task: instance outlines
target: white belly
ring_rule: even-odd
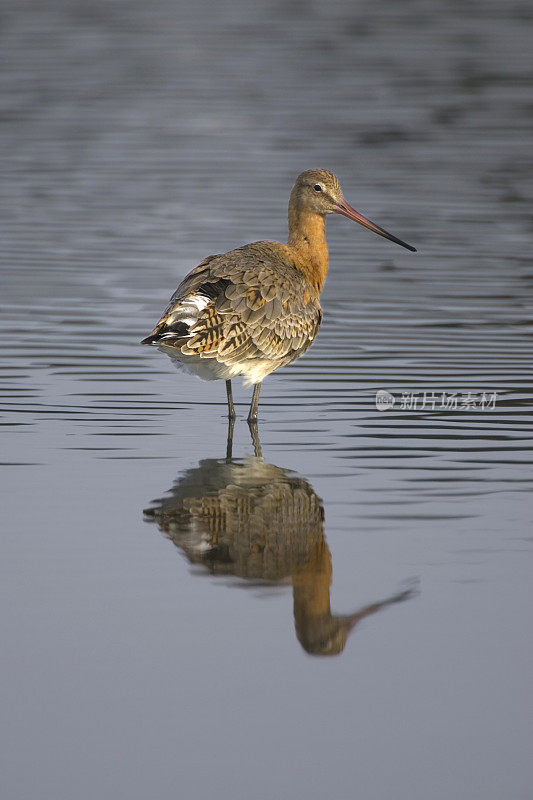
[[[161,343],[157,347],[170,358],[178,370],[192,374],[203,380],[227,380],[241,376],[245,387],[259,383],[279,365],[275,362],[264,359],[249,359],[239,363],[228,365],[220,362],[214,356],[210,358],[192,355],[184,355],[178,348],[167,346]]]

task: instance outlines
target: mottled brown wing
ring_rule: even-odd
[[[275,368],[291,362],[309,347],[316,335],[321,319],[320,305],[317,296],[298,269],[285,260],[271,242],[258,242],[228,253],[207,259],[187,276],[175,292],[169,306],[149,339],[179,346],[183,354],[214,358],[226,364],[235,364],[249,360],[268,360]],[[193,320],[192,307],[197,307],[197,314]]]
[[[213,286],[207,282],[209,278],[208,264],[221,256],[214,255],[208,257],[185,277],[173,294],[169,303],[154,329],[146,338],[142,340],[141,344],[159,344],[164,340],[170,346],[178,344],[178,340],[189,335],[191,326],[197,319],[200,309],[199,296],[205,297],[206,301],[211,301],[217,297],[219,290],[223,290],[223,286],[219,287]],[[205,294],[201,294],[200,286],[206,281]]]

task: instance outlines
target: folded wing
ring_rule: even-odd
[[[257,362],[265,362],[265,374],[291,362],[307,350],[315,337],[321,321],[321,312],[318,296],[312,291],[299,270],[280,256],[269,242],[259,242],[225,254],[207,258],[183,280],[153,332],[142,342],[175,348],[185,357],[213,358],[226,365],[235,367],[235,374],[244,374],[247,367],[257,366]]]

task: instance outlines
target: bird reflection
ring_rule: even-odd
[[[201,565],[207,574],[238,577],[255,586],[258,582],[274,584],[291,581],[293,590],[295,629],[299,642],[307,653],[314,655],[335,655],[343,651],[349,634],[360,620],[387,606],[407,599],[415,593],[412,587],[349,614],[332,614],[330,604],[330,588],[332,577],[331,555],[324,532],[324,513],[322,503],[307,480],[288,470],[263,462],[256,429],[251,429],[256,455],[240,460],[231,458],[231,432],[230,428],[227,457],[223,459],[206,459],[180,476],[165,497],[154,501],[144,512],[146,521],[156,522],[159,528],[185,555],[192,564]]]

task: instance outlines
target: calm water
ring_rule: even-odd
[[[2,797],[11,800],[230,798],[520,800],[531,797],[532,698],[530,617],[532,576],[533,332],[531,81],[532,9],[526,1],[443,2],[219,2],[211,6],[180,0],[7,2],[3,2],[2,145],[2,489],[4,504],[1,544],[2,643]],[[243,418],[250,393],[235,386],[238,412],[231,460],[226,459],[225,386],[180,376],[159,352],[139,346],[182,276],[205,256],[260,238],[284,238],[287,195],[298,172],[317,165],[337,172],[349,203],[420,249],[412,255],[341,218],[328,219],[331,266],[323,300],[325,319],[318,339],[306,357],[267,380],[262,393],[259,458]],[[380,388],[395,395],[394,408],[379,412],[374,401]],[[458,393],[458,410],[440,408],[442,393]],[[479,408],[483,392],[497,400],[493,409]]]

